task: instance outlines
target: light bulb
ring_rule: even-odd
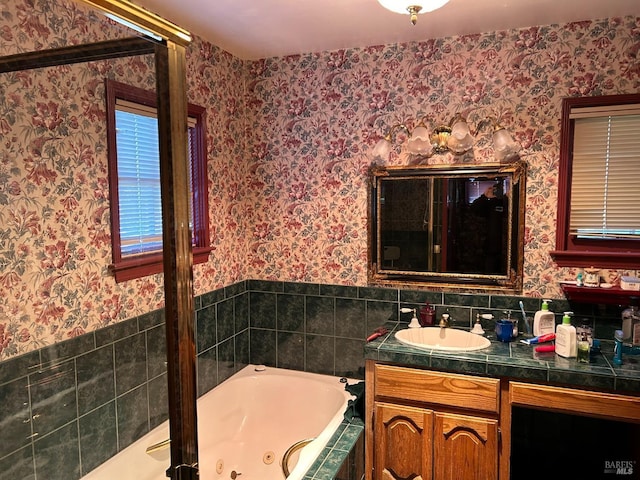
[[[457,117],[452,126],[451,131],[451,137],[449,138],[447,146],[453,152],[457,154],[461,154],[466,152],[472,148],[475,140],[471,134],[470,129],[465,119],[461,117]]]
[[[474,142],[474,138],[468,133],[466,136],[460,139],[453,135],[449,138],[447,146],[453,152],[457,154],[465,153],[470,150],[473,146]]]
[[[378,159],[384,161],[388,160],[389,155],[391,150],[391,144],[386,138],[382,138],[375,146],[372,152],[374,159]]]
[[[411,134],[411,136],[407,142],[407,150],[409,153],[423,155],[428,155],[431,153],[432,147],[430,140],[430,135],[428,130],[424,125],[420,124],[415,128]]]
[[[452,136],[456,137],[456,139],[461,140],[471,134],[469,127],[467,123],[464,119],[460,118],[453,124],[452,129]]]
[[[493,134],[493,142],[496,158],[500,161],[504,160],[518,153],[519,149],[519,145],[514,140],[509,132],[503,128],[496,129]]]
[[[377,0],[384,8],[396,13],[405,14],[409,12],[411,8],[419,8],[419,13],[424,13],[433,11],[445,5],[450,0]]]

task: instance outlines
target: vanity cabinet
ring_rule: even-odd
[[[411,478],[423,480],[430,480],[433,467],[433,444],[432,439],[433,423],[433,411],[407,406],[389,403],[377,402],[375,406],[375,412],[374,435],[376,444],[374,465],[375,479],[393,480]]]
[[[476,416],[441,413],[436,413],[434,429],[434,479],[445,479],[449,480],[464,479],[498,479],[498,420]]]
[[[640,395],[620,392],[615,393],[508,378],[492,378],[422,369],[418,367],[391,365],[368,359],[366,363],[365,480],[460,480],[525,478],[532,455],[537,458],[546,455],[551,464],[561,464],[566,456],[577,458],[583,454],[584,442],[592,448],[591,453],[578,465],[574,465],[575,478],[590,478],[617,465],[636,465],[640,458],[637,439],[640,435]],[[550,438],[547,431],[550,424],[557,432],[565,431]]]
[[[397,480],[410,478],[418,480],[498,479],[500,381],[495,379],[477,377],[380,364],[368,360],[366,374],[368,412],[373,412],[371,426],[367,428],[366,451],[367,480]]]

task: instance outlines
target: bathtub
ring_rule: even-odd
[[[338,377],[261,366],[249,365],[197,400],[198,422],[200,480],[232,479],[240,475],[239,480],[283,480],[282,458],[290,450],[288,465],[290,472],[288,480],[300,480],[326,444],[342,421],[349,399],[353,398]],[[168,420],[86,475],[81,480],[158,480],[167,478],[166,471],[170,464],[169,445],[147,454],[147,448],[169,438]],[[295,443],[309,439],[314,439],[301,449],[291,448]],[[348,380],[352,384],[358,380]]]

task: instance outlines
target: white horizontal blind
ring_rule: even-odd
[[[579,109],[570,116],[574,119],[574,139],[571,194],[570,234],[585,238],[640,239],[640,190],[638,180],[640,176],[640,106],[636,106],[635,110],[628,108],[624,111],[590,111]]]
[[[116,134],[121,251],[123,257],[162,250],[162,221],[157,112],[155,108],[120,99],[116,100]],[[197,121],[194,117],[188,117],[188,126],[189,190],[191,191],[193,172],[193,162],[196,157],[194,141]],[[190,228],[193,233],[193,193],[189,199]]]
[[[119,101],[116,107],[116,134],[121,251],[122,257],[162,250],[162,220],[160,180],[158,126],[155,110],[129,103],[123,106]]]
[[[194,194],[198,194],[193,190],[194,170],[194,164],[197,157],[195,141],[196,137],[195,132],[195,119],[188,117],[188,128],[187,132],[188,152],[188,156],[189,160],[188,165],[188,173],[189,191],[193,193],[189,197],[189,224],[192,240],[192,246],[196,245],[194,222],[195,215]]]

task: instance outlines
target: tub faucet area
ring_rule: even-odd
[[[445,328],[449,327],[449,318],[450,318],[449,314],[445,313],[443,314],[442,315],[439,323],[439,327],[441,328]]]

